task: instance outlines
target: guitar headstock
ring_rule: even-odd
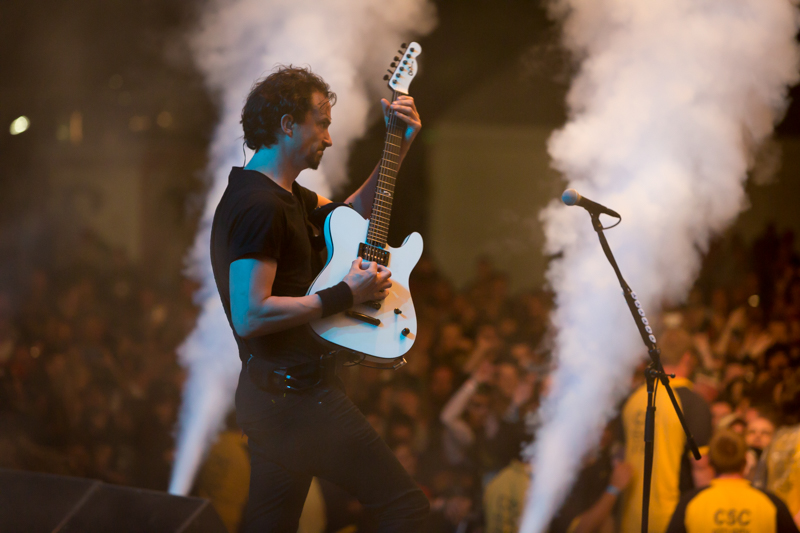
[[[417,42],[412,42],[407,47],[404,43],[391,64],[392,69],[389,69],[389,75],[384,76],[384,79],[388,81],[389,88],[403,94],[408,94],[410,84],[418,71],[416,58],[421,52],[421,47]]]

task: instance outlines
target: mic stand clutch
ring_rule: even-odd
[[[642,533],[648,533],[648,520],[654,444],[655,424],[655,386],[656,380],[660,381],[666,390],[684,431],[695,460],[699,460],[701,456],[698,448],[687,426],[684,416],[669,382],[669,378],[676,376],[665,374],[660,359],[660,350],[654,335],[640,303],[635,294],[625,281],[620,271],[604,234],[602,224],[599,220],[599,214],[592,211],[590,213],[593,227],[598,235],[603,250],[617,276],[629,309],[633,317],[651,360],[645,372],[647,397],[644,438],[645,443],[644,452],[643,494],[642,511]]]

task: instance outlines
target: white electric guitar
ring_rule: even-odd
[[[386,266],[390,269],[392,286],[384,300],[359,304],[344,312],[311,322],[311,329],[325,341],[359,354],[368,361],[396,368],[406,363],[403,357],[413,345],[417,332],[417,321],[409,289],[409,276],[421,256],[423,245],[421,236],[416,232],[409,235],[398,249],[386,245],[396,178],[400,159],[400,147],[406,124],[392,113],[388,123],[384,149],[370,219],[365,221],[355,210],[348,207],[335,208],[325,221],[324,235],[328,253],[327,263],[310,287],[308,295],[340,283],[357,257]],[[408,88],[417,71],[416,57],[421,53],[421,46],[413,41],[392,64],[394,71],[386,77],[393,92],[392,101],[400,94],[408,94]]]

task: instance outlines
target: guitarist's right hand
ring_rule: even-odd
[[[350,270],[343,280],[350,288],[353,294],[353,300],[354,304],[359,304],[367,301],[376,300],[384,300],[388,295],[388,290],[392,285],[390,280],[391,274],[389,269],[374,262],[362,262],[362,258],[358,257],[352,264]]]

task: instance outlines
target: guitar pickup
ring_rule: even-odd
[[[360,243],[359,245],[358,256],[367,261],[372,261],[384,266],[388,266],[389,258],[390,255],[388,251],[376,246],[366,243]]]
[[[381,326],[381,320],[361,313],[350,310],[345,312],[345,315],[351,318],[376,326]]]

